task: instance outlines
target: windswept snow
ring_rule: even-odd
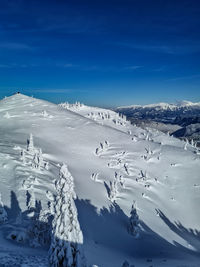
[[[132,266],[183,266],[198,267],[200,260],[200,215],[199,211],[200,195],[200,159],[199,150],[190,144],[155,130],[145,130],[132,125],[114,112],[80,105],[76,108],[60,106],[20,94],[16,94],[0,101],[0,192],[1,196],[0,211],[5,219],[0,225],[0,262],[6,266],[48,266],[47,256],[50,243],[50,230],[55,209],[54,206],[57,193],[54,182],[60,179],[59,174],[61,167],[67,165],[68,170],[73,179],[74,192],[77,197],[72,203],[77,207],[72,209],[77,212],[76,225],[80,226],[83,236],[83,244],[79,244],[83,250],[88,266],[109,267],[121,267],[126,260]],[[136,239],[130,232],[130,222],[132,223],[131,228],[136,224],[139,235]],[[62,220],[63,232],[68,229]],[[68,237],[68,232],[62,235]],[[130,219],[130,212],[134,217]],[[64,206],[59,210],[65,210]]]

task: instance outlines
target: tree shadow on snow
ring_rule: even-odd
[[[190,228],[188,229],[181,224],[181,222],[174,222],[174,223],[169,220],[161,210],[157,210],[158,213],[160,217],[169,228],[179,236],[183,239],[191,246],[200,254],[200,231],[199,231],[196,229],[192,229]],[[175,241],[174,240],[174,244],[178,247],[181,248],[185,248],[185,247]]]
[[[8,215],[9,219],[11,219],[15,220],[20,213],[21,213],[21,209],[19,205],[19,203],[17,199],[16,195],[12,190],[10,194],[10,199],[11,199],[10,201],[11,205],[10,203],[10,208],[6,207],[5,208],[6,211]]]
[[[170,243],[148,227],[143,221],[140,221],[141,231],[140,237],[136,239],[128,233],[127,229],[129,224],[129,218],[123,211],[116,203],[112,204],[109,209],[105,208],[105,207],[98,211],[96,207],[91,204],[89,200],[84,200],[76,199],[75,201],[78,212],[78,215],[81,228],[82,229],[84,238],[92,240],[97,244],[110,248],[135,258],[160,257],[171,257],[182,258],[185,253],[196,255],[199,255],[199,251],[195,252],[176,243],[172,244]],[[192,230],[186,230],[190,232]]]
[[[142,221],[140,221],[141,230],[140,237],[136,239],[128,233],[129,218],[116,203],[112,204],[109,208],[102,207],[99,211],[89,200],[77,199],[75,201],[78,213],[78,217],[81,229],[83,233],[84,240],[93,240],[97,245],[113,250],[117,251],[121,254],[127,255],[127,257],[143,258],[173,258],[171,257],[181,258],[187,254],[199,256],[200,252],[200,231],[185,228],[180,222],[173,223],[159,210],[158,212],[161,219],[168,225],[170,229],[181,237],[197,250],[196,252],[177,243],[171,244],[152,230]],[[4,224],[5,233],[6,235],[14,229],[15,231],[14,242],[18,237],[17,235],[24,231],[28,235],[19,237],[19,243],[24,244],[28,244],[36,247],[38,244],[47,249],[49,248],[51,238],[52,216],[53,215],[49,214],[47,220],[41,220],[39,215],[42,210],[41,202],[37,200],[35,202],[35,206],[22,212],[15,193],[11,190],[11,208],[5,207],[8,215],[8,222]],[[30,200],[30,195],[27,191],[27,207]],[[21,221],[16,222],[16,218],[20,215],[21,213]],[[66,241],[61,240],[60,244],[65,244]],[[33,217],[29,217],[31,213],[35,213]],[[84,248],[84,244],[80,244]]]

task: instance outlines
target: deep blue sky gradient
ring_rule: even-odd
[[[200,101],[200,1],[194,0],[105,0],[70,0],[41,0],[0,0],[0,97],[9,95],[18,90],[26,94],[56,102],[65,101],[73,102],[78,100],[87,104],[103,106],[114,106],[134,104],[144,104],[164,101],[171,102],[184,99],[194,101]]]

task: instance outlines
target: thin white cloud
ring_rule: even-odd
[[[62,64],[56,64],[57,67],[65,68],[70,70],[87,71],[91,71],[108,72],[118,72],[133,71],[141,68],[144,66],[136,65],[124,66],[120,67],[116,66],[111,66],[105,65],[107,66],[89,65],[84,65],[86,66],[75,64],[69,63],[66,63]]]
[[[173,44],[135,44],[131,42],[119,42],[114,44],[117,44],[115,45],[127,47],[132,49],[144,51],[149,52],[161,53],[168,54],[178,54],[176,55],[184,54],[188,54],[195,53],[200,51],[200,47],[199,44],[195,43]]]
[[[173,81],[184,80],[191,79],[200,78],[200,74],[193,74],[195,75],[184,76],[172,78],[167,80],[168,81]]]
[[[57,93],[62,94],[68,93],[81,92],[86,92],[88,91],[83,89],[79,89],[63,88],[50,88],[52,89],[44,88],[38,88],[34,89],[27,89],[23,91],[28,91],[34,93],[34,92],[37,93],[49,93],[53,94]]]
[[[0,42],[0,47],[1,49],[16,50],[31,50],[35,49],[33,47],[23,43],[7,42]]]
[[[0,64],[0,68],[3,68],[1,69],[6,68],[24,68],[33,67],[37,67],[37,65],[35,64],[22,64],[14,63],[10,63],[8,64]]]
[[[128,70],[133,71],[141,68],[144,66],[137,65],[134,65],[130,66],[124,67],[124,70]]]

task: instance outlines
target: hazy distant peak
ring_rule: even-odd
[[[200,102],[195,103],[190,101],[184,100],[182,101],[178,101],[175,103],[167,103],[163,102],[151,104],[143,105],[137,105],[123,106],[116,108],[118,109],[122,109],[131,108],[135,109],[140,108],[151,108],[168,109],[175,109],[181,107],[191,107],[195,106],[200,107]]]

